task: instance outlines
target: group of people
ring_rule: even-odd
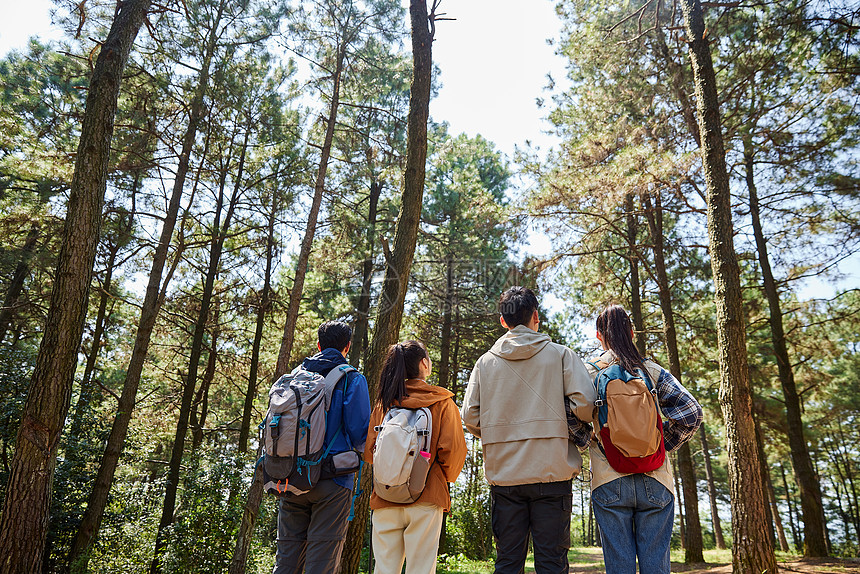
[[[456,482],[468,454],[463,427],[482,441],[485,476],[491,487],[492,529],[496,545],[495,573],[522,573],[531,539],[536,573],[567,574],[572,502],[572,481],[582,470],[581,450],[589,449],[593,508],[600,531],[607,573],[635,573],[638,559],[640,573],[670,573],[669,547],[674,519],[671,466],[667,456],[653,471],[620,473],[607,459],[597,414],[598,394],[594,378],[606,365],[618,365],[653,382],[649,387],[662,414],[662,444],[666,452],[674,451],[693,435],[703,418],[700,405],[669,372],[642,356],[633,343],[633,324],[621,306],[607,307],[597,318],[597,337],[604,349],[594,362],[585,364],[574,352],[539,331],[538,299],[528,287],[511,287],[500,297],[500,322],[508,331],[478,360],[472,372],[461,410],[449,390],[427,383],[433,364],[422,341],[406,341],[392,346],[386,355],[375,402],[371,407],[366,378],[356,371],[350,372],[332,395],[326,442],[332,455],[350,450],[363,451],[365,461],[372,464],[379,425],[389,408],[428,409],[432,418],[432,432],[428,452],[421,452],[431,462],[423,490],[414,502],[399,505],[372,493],[370,503],[375,574],[400,574],[405,560],[407,574],[431,574],[435,569],[443,515],[451,506],[449,483]],[[347,531],[353,474],[320,481],[311,491],[301,495],[286,494],[280,499],[275,573],[337,573]],[[319,328],[319,353],[304,360],[303,368],[323,375],[346,362],[352,332],[346,323],[329,321]]]

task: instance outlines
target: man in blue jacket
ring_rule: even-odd
[[[354,474],[321,479],[314,488],[302,495],[287,494],[280,499],[276,564],[272,574],[296,574],[304,571],[308,574],[330,574],[338,571],[347,530]],[[355,370],[336,384],[327,416],[326,446],[332,444],[330,454],[334,455],[354,449],[362,453],[366,439],[371,409],[366,378]],[[318,332],[318,353],[303,360],[302,368],[326,376],[331,369],[347,363],[346,357],[350,347],[352,330],[345,322],[327,321],[320,326]]]

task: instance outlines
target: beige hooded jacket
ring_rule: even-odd
[[[551,342],[548,335],[536,332],[524,326],[517,326],[499,339],[490,350],[479,359],[472,371],[461,412],[467,430],[482,440],[485,475],[490,484],[504,486],[562,481],[569,480],[580,472],[582,464],[581,454],[569,437],[564,404],[565,398],[571,401],[575,414],[583,420],[591,420],[595,395],[593,384],[581,360],[569,348]]]

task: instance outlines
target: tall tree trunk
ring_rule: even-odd
[[[450,390],[452,388],[449,381],[450,371],[450,360],[453,312],[454,301],[453,282],[453,268],[454,264],[453,257],[450,253],[446,257],[446,287],[443,296],[443,307],[440,344],[440,357],[438,374],[439,386]]]
[[[140,316],[132,354],[129,362],[117,411],[87,506],[69,555],[69,562],[75,570],[86,571],[89,549],[97,536],[120,454],[124,445],[151,336],[160,307],[160,289],[162,276],[179,210],[190,159],[203,111],[204,98],[208,88],[210,68],[218,38],[217,30],[224,8],[224,0],[222,0],[209,35],[196,91],[190,107],[189,122],[184,136],[170,201],[164,219],[158,245],[155,250]]]
[[[101,344],[102,337],[104,333],[106,320],[108,315],[107,308],[108,303],[111,298],[112,275],[116,257],[119,249],[119,242],[110,251],[106,270],[102,285],[93,336],[80,386],[80,393],[73,412],[67,436],[70,444],[76,443],[81,434],[86,414],[90,407],[93,392],[92,379]]]
[[[112,277],[117,257],[121,248],[128,240],[132,230],[136,211],[136,195],[141,179],[141,173],[136,171],[132,186],[131,201],[132,207],[124,221],[120,223],[120,227],[116,241],[109,247],[107,266],[102,284],[92,342],[88,355],[80,386],[80,394],[73,413],[68,434],[70,443],[74,443],[80,437],[86,413],[90,406],[93,393],[92,379],[99,353],[107,319],[109,315],[107,308],[108,303],[111,298]]]
[[[789,547],[785,533],[775,494],[772,478],[768,469],[766,477],[767,484],[767,489],[771,506],[771,511],[773,516],[781,551],[785,552],[789,552]]]
[[[813,470],[804,431],[800,401],[787,348],[780,302],[777,286],[771,267],[760,216],[759,202],[754,177],[754,153],[749,138],[744,139],[744,161],[751,219],[763,281],[763,285],[770,312],[770,331],[786,408],[787,430],[792,462],[800,492],[804,529],[804,556],[813,557],[828,556],[824,532],[824,524],[821,488]]]
[[[664,338],[671,374],[681,383],[682,378],[670,286],[665,260],[662,202],[659,193],[654,196],[653,206],[649,197],[645,196],[642,200],[646,208],[646,216],[653,246],[654,266],[663,322]],[[685,563],[704,563],[702,533],[698,507],[698,499],[696,473],[689,444],[685,443],[677,450],[677,460],[684,492],[684,497],[686,524]]]
[[[390,345],[397,342],[402,319],[407,288],[417,237],[423,198],[427,149],[427,125],[431,92],[434,15],[428,15],[426,0],[410,0],[410,16],[412,32],[413,70],[407,126],[407,153],[401,204],[395,231],[394,247],[388,261],[377,309],[377,316],[365,366],[365,374],[369,384],[371,397],[375,396],[384,357]],[[372,488],[371,469],[366,469],[361,478],[362,494],[356,502],[355,518],[350,524],[341,566],[341,573],[352,574],[357,572],[368,516],[369,494]]]
[[[703,450],[705,465],[712,522],[715,538],[716,547],[722,550],[726,549],[726,546],[722,530],[721,522],[719,516],[717,502],[715,483],[712,469],[711,460],[704,422],[700,427],[700,434]]]
[[[114,124],[122,75],[135,39],[150,6],[150,0],[129,0],[119,5],[108,35],[99,52],[89,86],[62,240],[48,315],[11,463],[0,520],[0,573],[31,573],[41,571],[48,524],[53,478],[60,435],[69,408],[74,374],[86,316],[92,272],[99,236]]]
[[[266,249],[266,262],[263,287],[258,304],[254,339],[252,346],[252,353],[247,388],[245,396],[239,439],[239,452],[244,453],[248,451],[248,442],[250,434],[250,427],[251,413],[257,393],[260,351],[265,323],[265,318],[271,307],[271,279],[274,256],[275,242],[275,226],[279,207],[278,200],[278,190],[273,190],[271,210],[268,215]]]
[[[442,335],[440,347],[439,386],[450,390],[456,394],[456,377],[452,378],[452,344],[451,340],[453,328],[454,302],[453,279],[453,259],[450,253],[446,259],[446,291],[444,297],[444,303],[442,327]],[[448,554],[448,535],[447,530],[449,513],[444,513],[441,530],[440,543],[437,551],[438,555]],[[455,366],[458,349],[455,342],[453,353]],[[455,368],[453,373],[457,373]]]
[[[162,514],[157,532],[153,560],[150,566],[150,574],[159,574],[161,570],[161,556],[166,543],[166,528],[173,523],[182,460],[199,365],[203,350],[203,342],[214,290],[214,284],[220,268],[220,260],[227,234],[240,196],[244,165],[251,129],[249,124],[246,129],[238,163],[237,174],[222,225],[221,216],[224,205],[224,193],[228,168],[224,167],[220,175],[219,190],[211,234],[209,262],[200,301],[200,308],[194,329],[186,379],[183,391],[166,483],[165,499]]]
[[[733,568],[739,572],[777,572],[773,546],[765,533],[764,490],[758,470],[760,455],[755,441],[746,346],[739,269],[733,244],[733,228],[729,182],[726,168],[715,75],[707,40],[700,0],[681,0],[695,83],[697,116],[701,137],[701,150],[706,187],[709,248],[714,282],[720,371],[720,401],[725,422],[732,510],[733,542]]]
[[[273,378],[273,382],[288,370],[294,339],[302,293],[323,194],[339,104],[340,88],[346,49],[350,41],[350,22],[345,22],[337,51],[337,56],[327,123],[314,189],[314,194],[304,236],[301,245],[289,302],[283,335]],[[262,497],[262,477],[260,471],[256,469],[248,495],[230,567],[229,574],[243,574],[251,543],[253,530]]]
[[[362,272],[362,287],[357,306],[355,327],[350,352],[350,363],[356,367],[363,359],[367,344],[367,340],[371,302],[371,285],[374,266],[374,257],[378,203],[383,185],[374,177],[370,184],[368,215],[368,227],[366,237],[366,252]]]
[[[858,501],[858,494],[854,479],[854,474],[851,462],[844,454],[840,452],[840,457],[842,458],[845,475],[848,480],[848,487],[847,492],[849,500],[854,503],[850,505],[852,511],[852,515],[854,519],[855,528],[860,536],[860,501]],[[837,428],[839,435],[840,443],[846,446],[846,439],[841,419],[837,419]]]
[[[21,293],[25,279],[29,273],[29,261],[34,251],[39,235],[39,230],[38,226],[34,224],[31,228],[25,240],[19,261],[14,272],[6,293],[0,313],[0,344],[4,340],[6,333],[14,315],[15,308]]]
[[[663,60],[663,63],[671,78],[670,89],[681,107],[682,116],[687,128],[697,145],[701,145],[699,127],[696,120],[695,111],[687,92],[687,82],[683,65],[671,56],[662,28],[655,35],[659,52]]]
[[[219,309],[217,302],[213,314],[214,327],[212,331],[207,360],[207,365],[199,388],[194,398],[191,410],[192,452],[196,451],[202,443],[204,430],[208,413],[208,401],[209,393],[215,374],[217,366],[217,341],[219,333],[218,324]]]
[[[634,210],[634,201],[633,194],[625,194],[626,225],[628,249],[626,257],[629,263],[630,273],[631,308],[632,321],[634,325],[635,345],[642,356],[646,356],[646,342],[641,299],[641,289],[638,265],[639,253],[637,239],[638,225],[637,216]]]
[[[323,195],[339,105],[340,88],[347,43],[347,23],[345,25],[338,48],[336,64],[333,76],[333,84],[326,129],[314,189],[314,193],[304,236],[301,245],[289,302],[282,340],[276,366],[276,378],[286,372],[289,365],[304,284]]]
[[[787,504],[789,512],[789,519],[794,545],[797,551],[802,551],[802,542],[796,524],[794,506],[791,494],[789,489],[784,466],[781,463],[779,466]]]
[[[680,543],[686,554],[687,535],[686,522],[684,508],[684,496],[683,496],[679,478],[679,474],[677,464],[677,457],[673,457],[672,461],[676,501],[678,502],[680,538]]]
[[[767,529],[767,533],[772,543],[776,542],[776,536],[774,528],[774,523],[766,487],[768,470],[767,465],[767,459],[764,450],[764,446],[763,437],[757,417],[754,422],[755,436],[759,450],[762,454],[760,461],[760,474],[762,483],[765,490],[765,514]]]

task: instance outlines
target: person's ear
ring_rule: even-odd
[[[351,347],[351,341],[350,341],[342,352],[345,357],[348,353]]]
[[[318,351],[322,352],[321,351],[321,346],[319,342],[317,344]]]
[[[505,329],[509,329],[509,328],[502,315],[501,314],[499,318],[501,326],[505,328]]]

